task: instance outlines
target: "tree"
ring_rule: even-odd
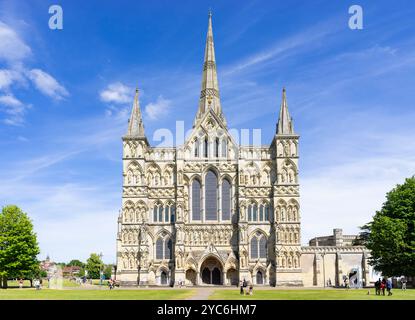
[[[112,274],[113,266],[112,264],[107,264],[109,265],[105,265],[104,272],[105,279],[110,279]]]
[[[40,253],[36,235],[33,230],[33,225],[27,214],[23,212],[20,208],[14,205],[10,205],[2,208],[0,216],[0,280],[3,288],[7,288],[7,278],[32,278],[40,273],[39,263],[36,256]]]
[[[377,211],[372,221],[361,227],[363,231],[360,235],[360,240],[367,248],[371,250],[371,257],[368,262],[377,270],[388,276],[398,276],[402,275],[411,276],[415,276],[415,175],[411,178],[406,179],[404,184],[398,185],[386,194],[386,201],[383,205],[380,211]]]
[[[104,265],[101,259],[100,255],[99,255],[95,253],[91,253],[90,257],[87,260],[86,269],[88,272],[88,276],[91,278],[96,279],[100,278],[100,271],[103,269]]]
[[[85,265],[86,264],[81,261],[76,259],[72,260],[66,265],[69,266],[77,266],[83,268],[84,268]]]

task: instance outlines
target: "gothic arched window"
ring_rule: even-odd
[[[165,238],[165,246],[164,255],[164,259],[171,259],[172,247],[172,243],[171,239],[167,238],[166,240]]]
[[[227,138],[224,138],[222,141],[222,157],[227,157]]]
[[[173,223],[174,223],[176,218],[175,215],[175,207],[176,206],[172,205],[170,207],[170,222]]]
[[[222,183],[222,220],[228,220],[230,219],[231,209],[231,186],[230,182],[226,179],[224,179]]]
[[[163,206],[161,205],[159,205],[158,210],[158,222],[162,222],[163,220],[162,221],[163,217]]]
[[[250,246],[251,248],[251,258],[254,259],[258,258],[258,241],[256,237],[254,236],[251,240]]]
[[[208,141],[207,136],[204,140],[204,157],[207,158],[208,156]]]
[[[200,182],[196,179],[192,181],[192,191],[191,195],[192,203],[192,220],[201,220],[200,212],[201,210],[201,204],[200,206],[201,198],[201,186]]]
[[[266,258],[266,254],[267,244],[266,238],[262,235],[260,238],[259,243],[259,258]]]
[[[163,206],[160,202],[159,204],[155,204],[153,210],[153,222],[163,222]]]
[[[209,170],[206,175],[205,180],[205,219],[208,220],[212,221],[213,220],[217,220],[217,192],[218,186],[217,177],[215,173],[211,170]]]
[[[215,141],[215,157],[218,158],[219,156],[219,138],[216,138]]]
[[[266,258],[267,254],[266,255],[267,247],[267,242],[266,237],[262,234],[258,232],[258,233],[251,238],[250,246],[251,248],[251,259],[264,258]]]
[[[170,218],[170,206],[166,205],[164,209],[165,212],[164,217],[164,222],[169,222]]]
[[[269,208],[268,204],[261,204],[259,208],[259,220],[260,222],[269,221]]]
[[[157,239],[156,244],[156,259],[160,260],[163,259],[164,254],[163,253],[164,241],[161,237]]]
[[[156,243],[156,259],[158,260],[167,259],[171,259],[172,247],[172,243],[171,239],[167,236],[164,237],[164,238],[160,236],[157,240]]]
[[[194,155],[195,157],[199,157],[199,140],[196,138],[194,142]]]

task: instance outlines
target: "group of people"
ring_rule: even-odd
[[[385,296],[385,288],[388,293],[388,297],[392,295],[392,282],[390,279],[382,278],[384,279],[379,278],[375,283],[375,294],[377,295],[381,295]]]
[[[108,282],[108,285],[110,290],[114,289],[115,285],[115,280],[111,278],[110,278]]]
[[[248,283],[245,279],[242,281],[240,281],[240,294],[243,295],[253,295],[253,286],[251,283],[248,287]]]
[[[36,289],[36,290],[40,290],[42,285],[42,279],[40,279],[36,278],[33,283]]]

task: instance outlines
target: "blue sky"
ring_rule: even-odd
[[[41,259],[48,254],[56,261],[67,261],[73,258],[86,259],[90,252],[103,252],[105,262],[115,262],[116,221],[121,203],[121,137],[125,132],[135,86],[141,89],[140,99],[147,136],[154,145],[153,134],[159,128],[175,129],[175,120],[184,120],[186,130],[190,128],[197,109],[209,7],[213,12],[213,27],[222,106],[230,128],[262,128],[262,144],[270,143],[275,130],[282,87],[286,86],[289,109],[294,119],[295,130],[301,135],[300,160],[302,243],[317,235],[331,234],[333,228],[342,227],[345,233],[354,233],[381,207],[386,192],[415,172],[414,100],[415,96],[415,4],[411,1],[139,1],[58,1],[63,9],[63,30],[51,30],[48,26],[50,1],[14,1],[0,1],[0,182],[0,205],[17,204],[32,217],[42,250]],[[364,30],[350,30],[348,7],[355,3],[363,7]]]

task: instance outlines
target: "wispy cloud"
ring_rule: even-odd
[[[15,83],[18,82],[23,82],[25,81],[24,76],[21,72],[15,70],[9,69],[0,69],[0,91],[9,91],[10,86]]]
[[[34,84],[37,89],[44,94],[56,100],[60,100],[69,95],[69,94],[65,87],[58,83],[56,79],[46,72],[39,69],[33,69],[28,72],[29,78]]]
[[[24,42],[16,32],[6,24],[0,21],[0,60],[3,60],[9,63],[19,62],[26,58],[32,54],[31,48],[26,44]]]
[[[328,28],[328,25],[332,22],[325,22],[291,36],[285,38],[278,41],[269,47],[261,50],[237,62],[224,70],[224,75],[225,77],[245,70],[257,66],[263,66],[267,63],[271,62],[275,62],[275,60],[281,60],[288,57],[289,55],[298,54],[298,50],[302,52],[311,50],[314,46],[319,44],[320,41],[329,35],[336,32],[336,27]]]
[[[29,80],[33,83],[34,87],[43,94],[56,100],[60,100],[69,95],[65,87],[58,82],[55,78],[45,71],[37,68],[29,69],[26,61],[28,57],[33,57],[32,49],[23,41],[19,34],[8,25],[0,20],[0,61],[7,65],[5,69],[0,69],[0,94],[3,93],[0,103],[3,107],[1,110],[7,116],[2,122],[11,125],[22,125],[24,122],[24,115],[31,106],[31,103],[23,102],[14,97],[12,87],[17,83],[26,85]]]
[[[169,113],[171,105],[171,101],[167,99],[163,98],[164,97],[160,95],[155,102],[148,103],[145,107],[145,112],[149,119],[153,120],[157,120],[163,117]]]
[[[19,125],[23,124],[24,120],[23,118],[24,114],[29,107],[30,109],[30,105],[26,106],[19,100],[11,94],[9,94],[0,96],[0,102],[1,110],[8,116],[2,121],[5,123],[11,125]]]
[[[132,102],[133,94],[133,89],[126,85],[120,82],[116,82],[108,85],[106,89],[102,90],[99,95],[100,95],[101,102],[102,101],[107,103],[124,104],[129,104]]]

